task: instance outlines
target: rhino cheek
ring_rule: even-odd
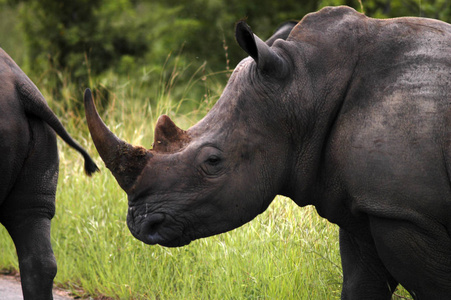
[[[249,212],[241,203],[238,199],[243,199],[240,191],[224,188],[224,190],[219,192],[215,195],[216,197],[207,198],[197,209],[193,211],[192,218],[189,229],[192,236],[196,238],[202,238],[226,232],[234,229],[243,225],[253,217],[249,216]]]
[[[136,214],[136,210],[135,207],[129,207],[127,215],[127,225],[130,231],[134,237],[140,240],[141,240],[139,236],[139,225],[141,222],[142,217]]]

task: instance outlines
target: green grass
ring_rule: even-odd
[[[68,175],[61,186],[68,186],[59,195],[52,235],[54,248],[60,268],[56,280],[59,285],[84,289],[79,295],[101,295],[121,299],[280,299],[281,294],[288,298],[317,299],[337,298],[340,290],[340,274],[336,227],[318,218],[311,208],[300,210],[288,199],[279,199],[262,215],[250,223],[232,232],[196,241],[184,248],[169,248],[145,245],[132,237],[125,224],[125,216],[127,207],[125,194],[119,189],[108,172],[89,181]]]

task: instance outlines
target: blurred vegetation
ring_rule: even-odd
[[[108,94],[113,86],[124,84],[131,78],[146,77],[145,85],[149,87],[149,93],[170,77],[174,65],[187,71],[177,75],[177,81],[187,82],[194,79],[189,75],[197,71],[199,76],[206,73],[216,73],[231,69],[245,56],[234,40],[234,25],[238,20],[246,18],[257,34],[263,38],[269,37],[279,24],[287,20],[299,20],[306,14],[328,5],[348,5],[373,17],[422,16],[440,19],[449,22],[451,18],[450,0],[290,0],[283,1],[201,0],[182,1],[178,0],[66,0],[62,1],[48,0],[0,0],[0,24],[12,34],[3,34],[0,44],[21,66],[39,86],[45,86],[55,98],[63,98],[68,94],[79,93],[88,86],[97,90],[106,102],[109,98]],[[205,88],[192,89],[193,97],[200,100],[205,93]],[[228,76],[220,75],[218,81],[225,83]]]

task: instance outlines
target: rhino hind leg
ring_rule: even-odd
[[[44,300],[53,299],[52,293],[53,281],[57,271],[57,265],[50,241],[50,219],[43,217],[33,217],[35,216],[19,221],[14,219],[13,226],[6,226],[14,242],[19,260],[19,264],[23,295],[25,300],[32,299],[40,299]]]
[[[363,241],[356,238],[345,230],[340,229],[340,251],[342,262],[343,276],[342,299],[350,300],[351,299],[391,299],[392,293],[397,288],[398,283],[389,273],[378,256],[374,243],[370,240]]]
[[[55,134],[50,127],[38,119],[30,117],[28,121],[32,129],[30,134],[33,138],[29,140],[30,149],[21,165],[20,171],[15,178],[13,186],[0,206],[0,220],[11,236],[14,242],[18,257],[24,299],[53,299],[52,292],[53,280],[57,271],[56,260],[52,249],[50,237],[51,221],[55,213],[55,199],[59,167],[58,155]]]

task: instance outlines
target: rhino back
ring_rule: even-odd
[[[450,140],[451,50],[451,26],[442,22],[419,18],[403,18],[387,20],[378,20],[367,18],[360,20],[355,38],[358,56],[356,66],[327,144],[328,154],[326,159],[330,164],[332,173],[341,178],[343,189],[353,196],[351,206],[353,210],[384,217],[399,216],[401,210],[406,213],[405,219],[421,218],[424,214],[443,220],[448,220],[447,215],[451,208],[450,167],[449,162],[451,158]]]

